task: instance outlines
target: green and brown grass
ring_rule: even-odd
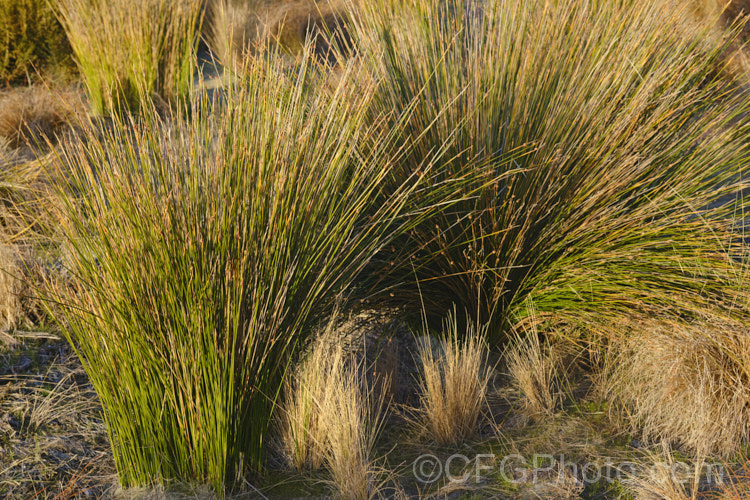
[[[173,2],[161,0],[138,0],[131,2],[113,2],[102,0],[60,0],[59,14],[90,97],[94,111],[101,113],[133,109],[154,99],[167,104],[174,104],[187,96],[193,82],[196,64],[195,60],[205,3],[201,0]]]
[[[0,354],[0,495],[12,498],[147,497],[263,497],[744,498],[750,446],[750,263],[745,232],[750,132],[743,2],[656,0],[389,0],[327,2],[59,0],[24,15],[58,14],[81,74],[78,84],[11,89],[0,94],[0,235]],[[57,36],[53,29],[31,34],[19,29],[21,3],[0,8],[14,37],[0,38],[8,47],[43,48]],[[673,469],[721,463],[729,480],[717,484],[704,471],[684,477]],[[7,58],[17,75],[44,58]],[[605,475],[590,481],[584,464],[604,464]],[[508,456],[525,468],[504,469]],[[203,73],[220,76],[209,87]]]
[[[0,61],[0,81],[7,85],[35,81],[41,76],[59,78],[72,71],[73,65],[71,56],[72,52],[63,28],[56,16],[50,3],[46,0],[1,0],[0,5]]]

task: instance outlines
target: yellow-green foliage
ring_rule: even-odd
[[[692,15],[688,8],[670,10],[673,1],[546,1],[378,0],[364,4],[354,25],[355,43],[381,85],[375,113],[414,108],[411,122],[389,121],[412,152],[401,165],[405,176],[419,170],[415,163],[426,152],[448,147],[445,178],[485,170],[486,178],[475,185],[477,196],[429,221],[382,259],[374,292],[387,289],[386,302],[440,315],[454,303],[482,322],[493,322],[490,333],[498,339],[528,313],[527,299],[532,299],[540,313],[602,331],[636,310],[659,314],[691,316],[708,303],[719,308],[747,292],[725,250],[742,251],[732,229],[733,212],[745,208],[726,202],[745,186],[739,173],[747,168],[749,127],[739,116],[750,111],[747,98],[715,72],[731,41],[709,37],[710,26],[688,35],[682,27]]]
[[[177,2],[162,0],[113,1],[109,0],[60,0],[60,14],[95,111],[99,113],[135,109],[143,102],[152,98],[172,104],[185,97],[189,91],[196,66],[196,53],[204,6],[203,0],[188,0]]]
[[[363,125],[368,89],[340,87],[334,93],[309,94],[308,63],[291,82],[274,61],[260,61],[244,71],[246,82],[208,113],[193,113],[163,121],[152,107],[144,111],[139,125],[115,115],[109,125],[84,130],[85,142],[65,146],[59,167],[67,183],[60,189],[62,213],[56,223],[69,250],[73,287],[49,290],[54,303],[66,304],[59,323],[77,351],[102,402],[122,485],[142,485],[163,479],[209,482],[219,488],[242,472],[241,463],[256,470],[262,469],[266,434],[287,367],[310,332],[330,312],[338,296],[350,286],[366,262],[410,219],[398,218],[412,183],[382,205],[375,195],[389,172],[384,151],[359,152],[359,142],[369,129]],[[394,142],[382,135],[375,141],[384,149]],[[201,99],[193,108],[205,109],[213,104]]]
[[[0,0],[0,79],[8,83],[17,83],[25,81],[34,76],[37,71],[43,71],[51,66],[71,66],[70,49],[64,30],[56,18],[52,8],[47,0]]]

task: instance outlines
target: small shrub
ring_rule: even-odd
[[[65,32],[55,15],[54,11],[47,0],[0,0],[0,79],[8,83],[23,83],[34,79],[35,74],[56,70],[66,71],[72,66],[71,49],[66,37]]]
[[[94,110],[99,113],[138,109],[141,103],[152,98],[172,104],[188,96],[197,67],[196,54],[205,2],[201,0],[174,1],[158,0],[111,1],[107,0],[61,0],[59,8],[61,19],[69,38],[77,63],[86,85]]]
[[[446,320],[443,334],[440,340],[440,352],[436,352],[431,342],[419,343],[417,354],[421,366],[420,393],[420,407],[417,411],[417,421],[423,432],[428,438],[442,445],[449,444],[458,444],[471,437],[478,431],[482,410],[486,402],[487,389],[491,373],[487,365],[486,329],[470,326],[468,333],[459,332],[459,327],[454,314]]]

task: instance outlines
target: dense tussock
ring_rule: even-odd
[[[399,165],[406,176],[417,168],[409,162],[437,149],[445,148],[444,178],[485,172],[473,183],[475,197],[446,211],[408,235],[393,254],[384,254],[378,287],[400,307],[444,311],[456,303],[478,322],[492,322],[495,339],[529,314],[526,305],[532,302],[542,317],[554,313],[556,319],[602,329],[636,309],[648,314],[693,314],[703,306],[728,309],[745,294],[745,285],[735,279],[736,265],[717,247],[734,254],[743,252],[728,215],[743,212],[742,201],[705,209],[742,190],[747,158],[747,99],[713,72],[728,41],[705,48],[709,31],[695,32],[690,40],[678,29],[690,13],[684,8],[662,16],[667,3],[533,2],[418,2],[405,7],[382,1],[361,10],[356,43],[381,81],[374,109],[376,113],[414,108],[409,122],[390,121],[412,153]]]
[[[44,0],[1,0],[0,5],[0,44],[0,80],[7,85],[11,83],[25,83],[38,80],[40,76],[61,78],[72,70],[71,48],[61,24],[56,17],[51,3]]]

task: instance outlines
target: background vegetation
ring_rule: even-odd
[[[736,120],[747,112],[746,98],[714,75],[727,42],[717,44],[707,52],[700,42],[707,33],[694,32],[691,39],[679,31],[684,14],[658,15],[665,3],[591,2],[586,10],[575,3],[489,3],[485,9],[465,2],[422,2],[401,6],[384,2],[363,6],[357,25],[357,44],[372,57],[377,77],[383,80],[374,109],[378,115],[415,106],[410,123],[389,122],[388,127],[397,129],[413,154],[400,166],[407,175],[416,169],[407,162],[450,142],[449,161],[442,166],[445,179],[489,168],[473,200],[443,212],[397,246],[399,254],[383,256],[389,266],[376,286],[386,290],[398,306],[443,313],[456,303],[480,324],[490,322],[494,340],[528,316],[529,298],[542,317],[552,312],[557,320],[602,331],[623,315],[663,313],[694,315],[701,307],[732,308],[744,293],[745,283],[736,280],[736,266],[716,249],[741,253],[739,238],[732,231],[731,212],[743,212],[744,201],[728,203],[726,196],[741,192],[748,155],[746,122]]]
[[[204,9],[204,2],[200,0],[169,2],[161,0],[139,0],[131,2],[113,2],[101,0],[62,0],[59,5],[60,15],[88,91],[94,110],[99,113],[136,109],[142,102],[156,99],[174,105],[178,99],[186,97],[193,82],[196,64],[196,54]]]
[[[0,79],[7,85],[12,83],[16,84],[36,80],[37,73],[60,72],[68,71],[72,68],[71,50],[67,37],[49,2],[45,0],[1,0],[0,5],[0,43]]]

